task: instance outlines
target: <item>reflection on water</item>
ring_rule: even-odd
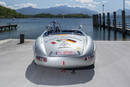
[[[93,29],[94,35],[94,37],[98,39],[95,40],[130,40],[130,35],[125,34],[121,32],[118,32],[118,31],[106,28],[107,29],[99,28],[95,28]]]
[[[107,29],[100,28],[102,29],[98,28],[93,28],[92,19],[90,18],[87,19],[83,18],[55,18],[57,19],[53,18],[29,18],[27,19],[15,19],[15,23],[18,24],[18,28],[16,29],[19,29],[15,31],[5,32],[0,33],[0,39],[17,38],[19,38],[19,36],[21,33],[25,34],[25,38],[28,39],[36,39],[39,35],[43,34],[42,33],[45,29],[46,25],[47,25],[51,22],[55,20],[60,23],[63,29],[74,29],[79,27],[79,25],[83,25],[83,31],[87,33],[89,35],[95,40],[130,40],[130,35],[122,35],[122,33],[114,31],[114,30],[109,29],[105,28]],[[0,25],[6,25],[10,23],[12,23],[12,19],[0,19]],[[130,20],[130,19],[127,18],[127,20]]]
[[[117,31],[114,30],[114,40],[117,40]]]
[[[108,29],[108,40],[110,40],[110,38],[111,34],[110,29]]]

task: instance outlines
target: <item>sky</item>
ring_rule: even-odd
[[[123,8],[123,0],[0,0],[0,5],[2,5],[13,9],[17,9],[26,7],[30,7],[30,6],[34,8],[46,8],[60,6],[65,6],[63,5],[70,7],[75,7],[88,8],[92,10],[99,11],[97,12],[102,12],[102,5],[104,4],[105,13],[106,12],[112,12]],[[125,0],[125,4],[127,9],[130,9],[130,0]]]

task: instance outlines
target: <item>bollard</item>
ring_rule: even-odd
[[[20,44],[24,43],[24,34],[20,34]]]

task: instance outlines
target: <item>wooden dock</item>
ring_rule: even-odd
[[[105,13],[104,12],[101,16],[101,12],[100,14],[97,14],[93,15],[93,27],[100,28],[98,27],[105,29],[105,28],[109,30],[111,30],[118,31],[124,34],[129,34],[130,36],[130,28],[128,28],[126,22],[125,12],[123,9],[122,14],[122,26],[118,26],[117,23],[117,19],[116,12],[113,12],[113,19],[111,24],[111,17],[109,12],[107,12],[107,17],[105,17]]]
[[[113,31],[123,32],[123,30],[121,26],[117,26],[116,28],[113,26],[111,26],[110,25],[110,29],[115,30]],[[126,28],[125,30],[127,35],[128,33],[130,36],[130,28]],[[105,28],[108,28],[109,26],[108,25],[105,25]],[[100,26],[103,27],[103,25]]]
[[[12,24],[8,25],[0,26],[0,32],[9,31],[13,30],[17,30],[17,25],[15,24]]]

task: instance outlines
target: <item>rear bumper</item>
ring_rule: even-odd
[[[42,60],[38,60],[35,58],[34,60],[36,64],[48,67],[55,68],[75,68],[86,67],[91,65],[95,63],[95,57],[91,58],[88,58],[86,62],[84,59],[85,58],[80,57],[82,58],[77,57],[79,58],[75,58],[63,57],[48,57],[47,60],[47,62],[43,62]]]

